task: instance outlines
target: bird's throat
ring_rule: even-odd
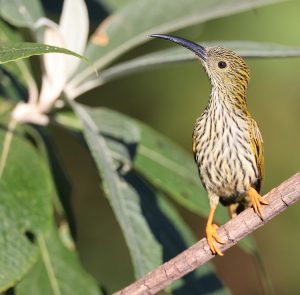
[[[232,111],[244,114],[247,116],[248,114],[247,102],[246,97],[246,89],[242,87],[237,87],[234,86],[225,88],[221,88],[217,86],[213,86],[212,89],[209,102],[209,107],[215,107],[219,105],[224,107],[226,109],[224,110]]]

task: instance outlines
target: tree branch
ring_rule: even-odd
[[[263,206],[264,221],[250,208],[244,211],[235,218],[229,221],[218,229],[218,234],[226,243],[220,246],[221,251],[224,251],[235,245],[238,241],[252,232],[259,227],[263,225],[294,203],[300,199],[300,171],[265,195],[265,199],[269,202],[269,205]],[[208,246],[206,238],[204,238],[180,254],[147,274],[135,282],[112,295],[146,295],[155,294],[169,285],[174,281],[182,277],[213,258],[214,258]]]

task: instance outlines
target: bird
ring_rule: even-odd
[[[250,78],[250,71],[243,58],[233,51],[229,49],[217,46],[211,47],[205,47],[189,40],[180,37],[162,34],[152,34],[150,37],[163,39],[181,45],[194,53],[196,57],[200,61],[208,76],[211,86],[211,91],[208,103],[201,116],[196,119],[192,135],[192,150],[202,184],[208,194],[210,209],[205,229],[207,241],[212,254],[222,256],[224,255],[217,244],[226,244],[217,233],[218,226],[213,222],[215,211],[219,202],[228,207],[229,215],[232,219],[247,208],[252,206],[255,212],[263,220],[263,205],[270,204],[259,195],[264,175],[264,159],[263,140],[258,126],[248,110],[246,96],[248,86]]]

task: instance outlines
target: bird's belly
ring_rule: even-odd
[[[258,170],[256,164],[255,158],[252,152],[250,144],[241,136],[238,138],[231,130],[231,137],[225,130],[223,134],[217,137],[215,136],[208,138],[204,136],[199,138],[198,147],[197,145],[196,161],[198,165],[201,180],[207,191],[211,192],[221,197],[231,197],[243,195],[252,185],[256,183],[258,176]]]

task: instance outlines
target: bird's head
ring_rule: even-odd
[[[241,57],[231,50],[220,47],[204,47],[191,41],[178,37],[168,35],[156,34],[151,35],[151,37],[159,38],[167,40],[178,44],[192,51],[199,58],[209,77],[213,87],[220,87],[230,91],[232,89],[241,88],[246,91],[250,77],[250,72],[248,67],[244,61]]]

